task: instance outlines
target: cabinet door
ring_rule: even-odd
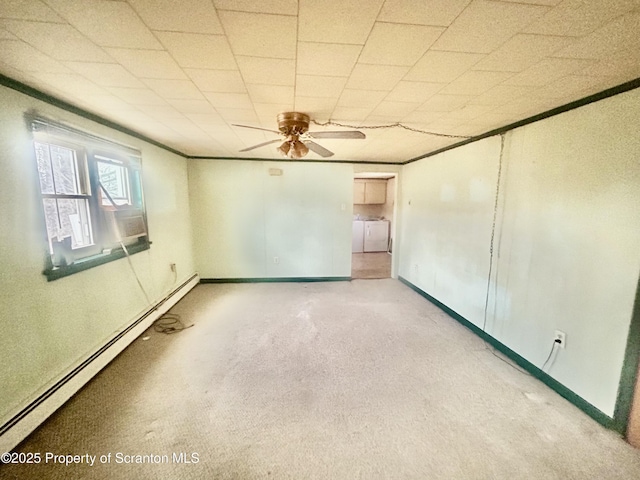
[[[366,204],[365,197],[365,182],[356,180],[354,183],[354,187],[353,194],[354,195],[353,202],[355,204]]]
[[[386,182],[367,182],[365,192],[365,204],[384,204],[386,201]]]

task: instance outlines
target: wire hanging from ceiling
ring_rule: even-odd
[[[446,134],[422,130],[407,126],[401,123],[396,122],[396,123],[384,125],[375,125],[371,126],[355,125],[343,124],[329,120],[325,122],[319,122],[312,119],[311,122],[319,126],[335,126],[360,129],[376,129],[399,128],[418,133],[441,137],[447,138],[464,139],[469,139],[474,137],[468,136]]]

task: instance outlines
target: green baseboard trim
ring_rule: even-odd
[[[398,279],[403,283],[449,315],[526,371],[549,387],[561,396],[573,404],[606,428],[614,430],[620,433],[624,432],[616,421],[556,380],[536,366],[481,329],[462,316],[403,277],[398,276]]]
[[[350,281],[352,277],[269,277],[267,278],[201,278],[199,283],[211,283],[215,284],[228,283],[281,283],[285,282],[292,283],[317,282],[349,281]]]
[[[640,381],[640,377],[638,377],[638,371],[640,363],[640,279],[639,277],[632,315],[628,333],[624,359],[621,374],[616,405],[614,412],[614,419],[616,422],[616,430],[622,432],[626,437],[629,424],[629,420],[635,393],[636,382]],[[640,401],[639,397],[636,401]]]

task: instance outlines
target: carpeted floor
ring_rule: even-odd
[[[391,278],[391,255],[386,252],[370,252],[368,253],[352,253],[352,273],[351,275],[353,279],[372,279]]]
[[[37,465],[29,467],[5,466],[0,469],[1,478],[41,479],[437,479],[640,479],[640,453],[533,378],[522,374],[491,354],[481,340],[397,280],[388,279],[329,283],[200,285],[172,310],[195,326],[172,336],[149,331],[147,340],[140,338],[18,448],[23,452],[97,455],[96,465]],[[116,462],[126,455],[167,455],[167,463],[135,465]],[[195,461],[189,464],[172,462],[174,453]],[[110,463],[100,464],[99,456],[110,454]]]

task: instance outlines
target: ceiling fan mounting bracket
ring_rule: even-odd
[[[285,112],[278,114],[277,118],[279,131],[286,136],[296,135],[298,136],[307,132],[309,127],[310,117],[304,113],[296,112]]]

